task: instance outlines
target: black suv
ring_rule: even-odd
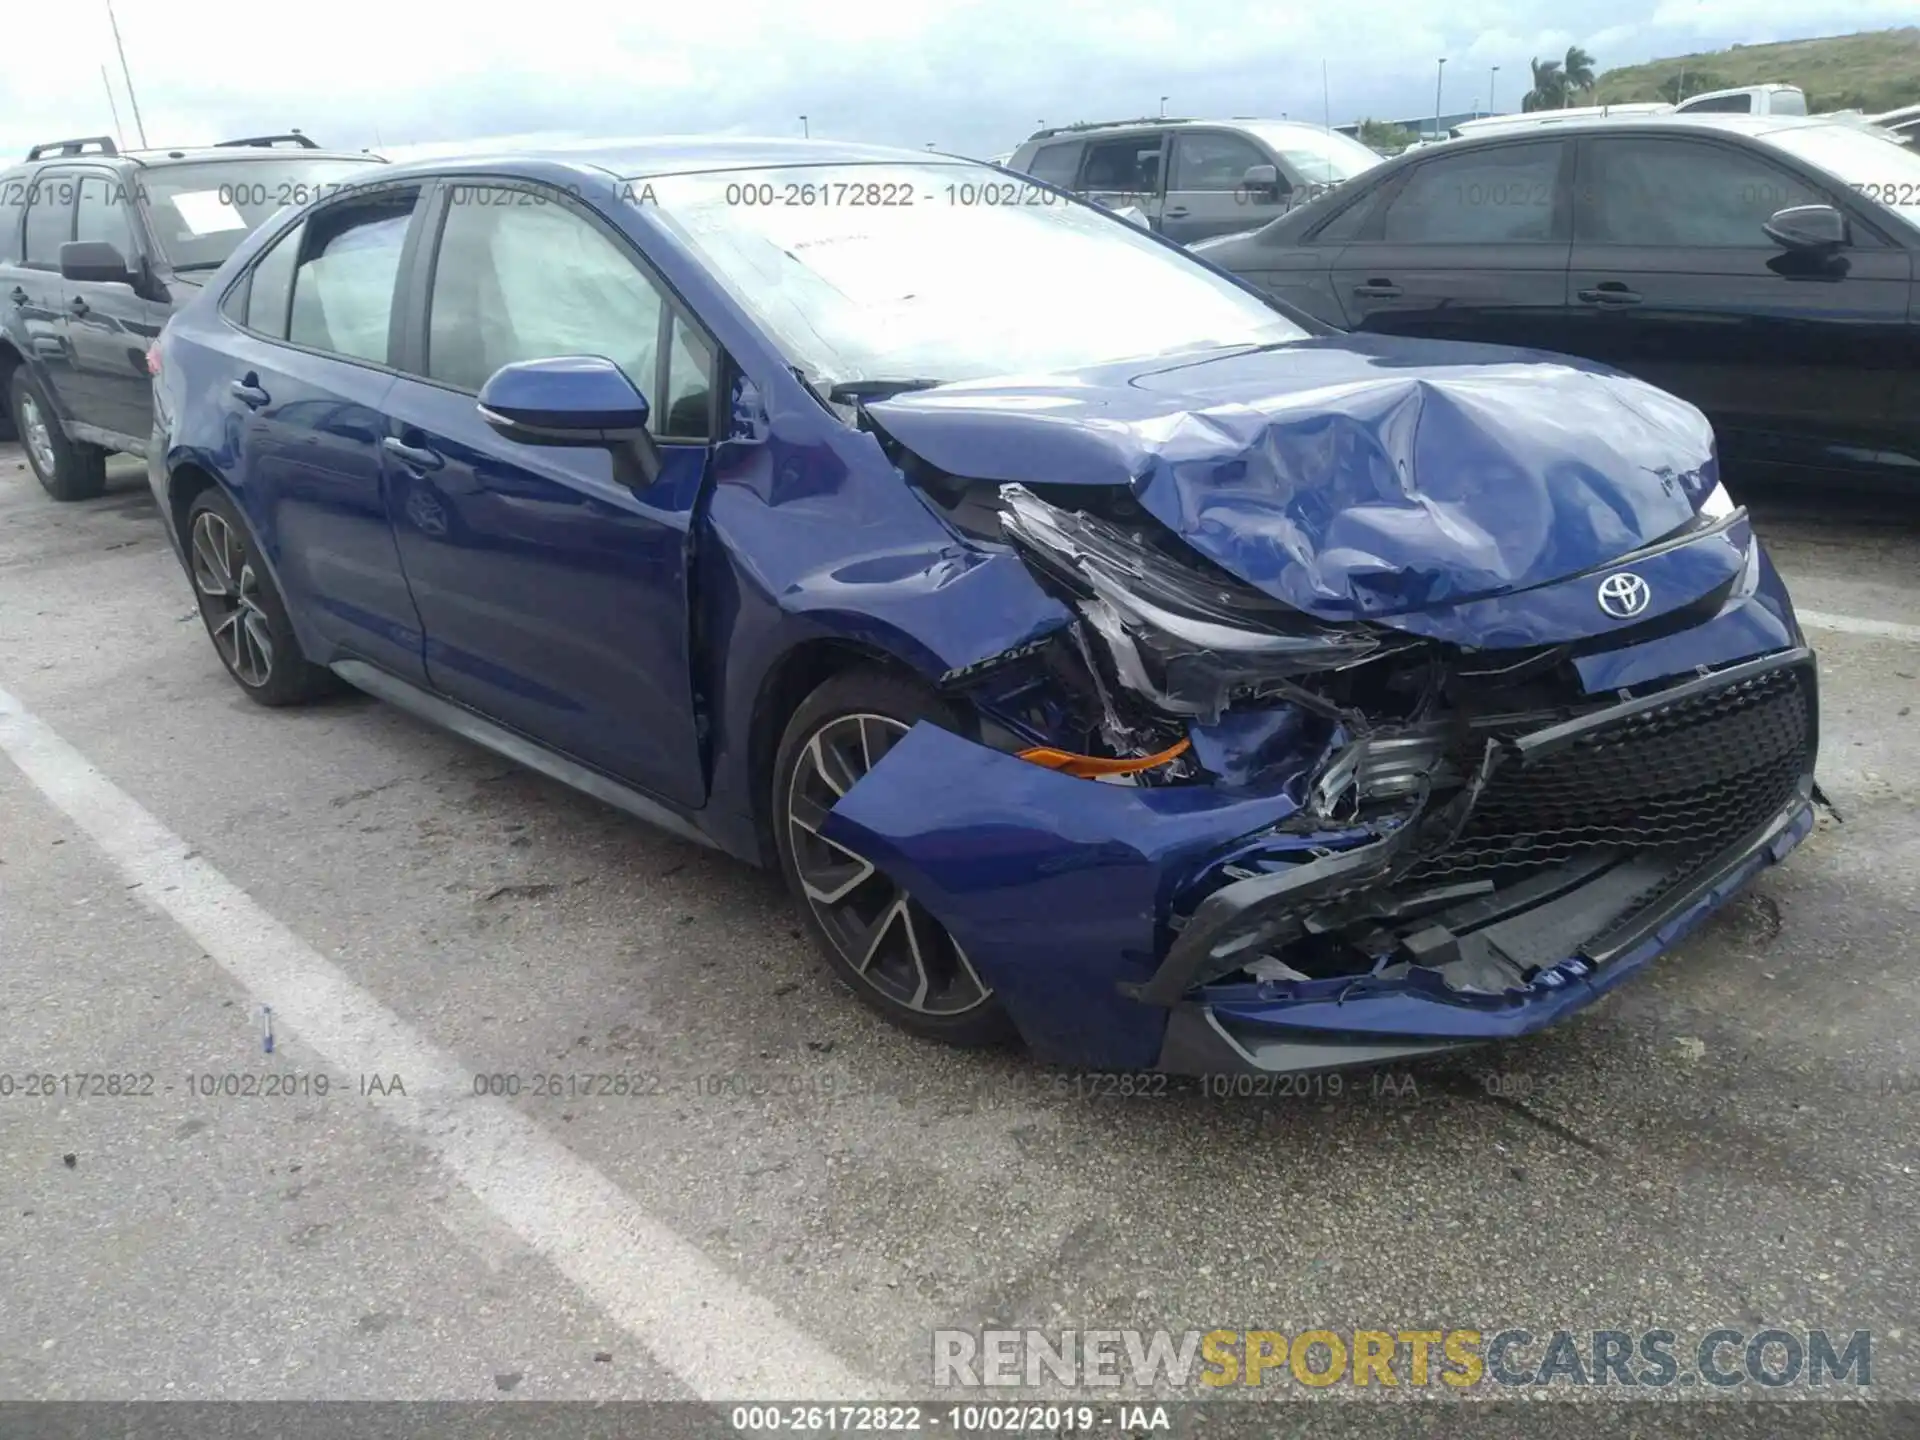
[[[322,150],[302,134],[237,139],[206,148],[120,152],[110,136],[58,141],[33,147],[22,165],[0,172],[0,392],[7,400],[0,438],[20,438],[40,484],[57,500],[85,499],[101,493],[107,452],[145,453],[152,426],[146,351],[175,308],[198,291],[250,231],[284,205],[302,203],[334,188],[379,156]]]

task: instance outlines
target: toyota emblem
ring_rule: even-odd
[[[1599,606],[1608,615],[1617,619],[1629,619],[1643,612],[1648,606],[1651,596],[1650,587],[1637,575],[1630,572],[1618,572],[1605,578],[1599,585],[1597,596]]]

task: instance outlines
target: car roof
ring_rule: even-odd
[[[1325,127],[1311,122],[1258,116],[1238,116],[1229,118],[1155,117],[1107,122],[1097,122],[1042,129],[1029,136],[1025,144],[1108,136],[1134,130],[1178,130],[1192,128],[1242,128],[1255,125],[1263,130],[1274,129],[1297,130],[1307,134],[1318,135],[1327,133]]]
[[[1515,123],[1511,128],[1493,129],[1442,142],[1442,148],[1450,149],[1516,140],[1538,140],[1547,136],[1571,132],[1607,131],[1658,134],[1680,131],[1720,131],[1759,136],[1775,132],[1816,127],[1859,127],[1853,122],[1823,115],[1803,116],[1758,115],[1706,112],[1627,116],[1585,116],[1536,125]]]
[[[632,179],[711,171],[839,164],[926,163],[976,165],[982,162],[951,154],[821,139],[691,136],[666,136],[540,144],[524,148],[484,141],[442,154],[403,158],[383,172],[383,178],[398,179],[413,175],[493,171],[533,163],[600,171]]]

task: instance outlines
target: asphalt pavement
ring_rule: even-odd
[[[1504,1047],[1278,1096],[1221,1098],[1184,1082],[1132,1095],[1007,1054],[953,1053],[895,1034],[842,992],[796,928],[778,879],[673,839],[365,697],[274,713],[247,702],[218,665],[136,465],[117,461],[104,499],[52,504],[9,445],[0,447],[0,1073],[0,1211],[0,1399],[713,1399],[929,1394],[935,1329],[1609,1330],[1872,1331],[1872,1394],[1918,1400],[1920,1088],[1920,739],[1920,504],[1837,513],[1823,503],[1757,505],[1760,527],[1812,626],[1822,672],[1822,784],[1841,816],[1649,972],[1558,1030]]]

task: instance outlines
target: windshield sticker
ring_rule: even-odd
[[[171,203],[193,236],[203,236],[221,232],[251,228],[236,206],[216,189],[178,193],[171,198]]]

